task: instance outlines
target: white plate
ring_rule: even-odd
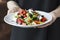
[[[15,13],[10,13],[10,14],[5,16],[4,19],[4,20],[7,24],[12,25],[18,27],[26,27],[24,28],[29,27],[33,27],[40,26],[52,21],[52,17],[49,13],[41,11],[36,11],[40,13],[39,14],[43,15],[48,19],[45,23],[41,24],[33,25],[20,25],[15,22],[17,20],[13,20],[14,16],[12,16],[17,14],[17,12]]]

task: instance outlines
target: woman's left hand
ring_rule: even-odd
[[[55,22],[55,21],[59,16],[60,18],[60,4],[56,9],[50,12],[49,14],[52,15],[52,21],[46,24],[39,27],[37,28],[42,28],[46,27],[50,25],[54,22]]]
[[[51,12],[48,14],[52,15],[52,21],[39,27],[36,28],[44,28],[50,25],[54,22],[56,22],[54,21],[58,18],[56,17],[54,12]]]

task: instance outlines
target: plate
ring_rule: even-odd
[[[34,27],[41,26],[48,23],[52,21],[52,17],[49,13],[41,11],[35,11],[42,15],[44,15],[47,19],[47,21],[42,24],[32,25],[21,25],[17,24],[15,18],[14,20],[15,14],[16,16],[18,12],[12,13],[9,14],[4,17],[4,20],[7,24],[18,27],[26,27],[24,28],[29,27]]]

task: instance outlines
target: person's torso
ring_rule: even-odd
[[[36,10],[39,10],[49,12],[55,9],[55,7],[56,9],[59,4],[59,0],[16,0],[17,4],[18,3],[20,7],[24,9],[28,9],[32,8]]]

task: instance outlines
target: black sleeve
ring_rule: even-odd
[[[59,6],[60,4],[60,0],[59,1]]]
[[[59,4],[60,4],[60,0],[59,0]]]

